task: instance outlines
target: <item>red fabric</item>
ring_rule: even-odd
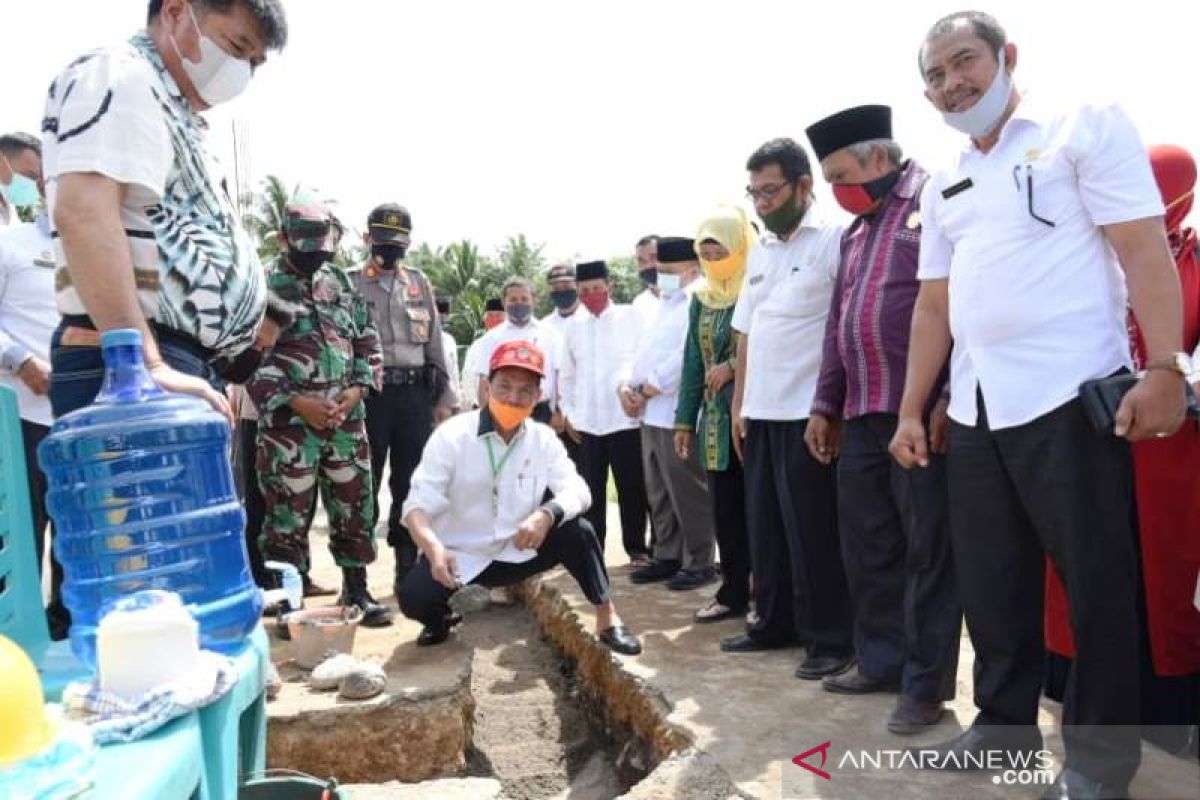
[[[1156,675],[1179,676],[1200,672],[1200,612],[1192,605],[1200,563],[1200,426],[1189,420],[1177,434],[1167,439],[1140,442],[1133,445],[1134,475],[1151,651]],[[1185,150],[1170,145],[1151,148],[1152,165],[1166,208],[1166,224],[1183,291],[1185,352],[1193,353],[1200,338],[1200,267],[1195,230],[1181,226],[1192,206],[1197,165]],[[1050,651],[1069,657],[1075,656],[1065,591],[1047,558],[1045,621],[1045,640]],[[1131,314],[1131,340],[1136,363],[1144,364],[1145,354],[1140,332]]]

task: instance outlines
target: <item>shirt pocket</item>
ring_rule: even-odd
[[[799,319],[808,319],[828,312],[832,289],[832,279],[815,264],[807,264],[783,273],[777,285],[767,287],[769,299],[763,305],[764,312],[772,316]]]
[[[415,344],[426,344],[430,339],[432,327],[432,317],[429,311],[423,304],[413,303],[405,303],[405,313],[409,323],[410,341]]]

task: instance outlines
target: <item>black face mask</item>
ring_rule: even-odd
[[[563,289],[550,292],[550,299],[556,308],[564,311],[569,309],[577,303],[578,299],[578,293],[576,289]]]
[[[394,270],[404,258],[406,254],[406,247],[398,244],[377,244],[372,246],[371,251],[372,256],[377,259],[381,268],[387,270]]]
[[[325,251],[304,252],[289,248],[287,257],[290,264],[300,272],[306,275],[312,275],[327,261],[331,259],[333,254]]]
[[[644,283],[650,286],[655,286],[657,283],[657,278],[658,272],[656,267],[638,271],[639,276]]]

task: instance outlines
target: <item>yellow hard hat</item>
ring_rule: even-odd
[[[41,683],[34,665],[24,650],[11,640],[0,634],[0,706],[4,711],[0,718],[0,768],[37,754],[47,748],[55,739],[55,732],[46,715]]]

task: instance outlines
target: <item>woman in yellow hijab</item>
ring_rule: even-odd
[[[697,455],[705,468],[718,538],[723,582],[714,599],[694,615],[697,622],[706,623],[746,615],[750,604],[750,567],[745,518],[742,467],[733,452],[731,407],[737,337],[732,327],[733,311],[743,283],[748,255],[757,235],[746,213],[739,207],[721,206],[701,224],[695,240],[705,280],[692,300],[675,425],[675,443],[677,454],[686,459],[698,441]]]

